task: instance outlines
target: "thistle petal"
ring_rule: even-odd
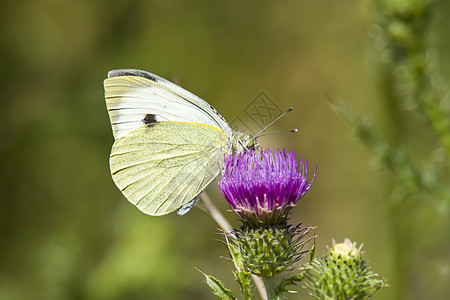
[[[242,217],[243,221],[258,226],[276,225],[286,223],[288,215],[292,208],[310,188],[316,174],[317,168],[310,183],[307,179],[307,162],[301,155],[298,166],[295,151],[272,151],[268,149],[259,152],[250,150],[245,152],[229,156],[226,160],[222,179],[219,183],[220,190],[235,212]]]

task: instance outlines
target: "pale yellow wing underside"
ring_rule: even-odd
[[[195,198],[220,172],[223,165],[224,153],[228,152],[226,137],[222,131],[212,126],[194,123],[168,121],[154,123],[137,128],[116,141],[113,146],[110,159],[111,173],[116,184],[128,200],[146,214],[153,215],[164,215],[174,211]]]

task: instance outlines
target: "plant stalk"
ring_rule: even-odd
[[[223,230],[228,234],[232,234],[232,229],[233,229],[231,225],[228,221],[213,203],[207,194],[204,191],[201,195],[201,202],[197,204],[196,208],[197,207],[210,216],[220,227]],[[262,300],[268,300],[266,296],[266,289],[262,280],[258,277],[252,274],[252,278],[255,284],[260,295]]]
[[[266,292],[267,298],[269,300],[275,300],[277,299],[276,294],[276,284],[275,277],[273,276],[269,277],[263,277],[264,284],[266,288]]]

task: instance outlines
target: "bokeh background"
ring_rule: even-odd
[[[388,111],[381,98],[378,54],[369,35],[372,21],[369,1],[156,1],[125,0],[121,1],[24,0],[2,2],[0,12],[0,99],[2,106],[0,113],[0,299],[214,299],[197,268],[220,279],[228,286],[238,290],[232,275],[232,263],[223,258],[228,252],[219,239],[217,225],[197,208],[182,217],[174,214],[163,217],[149,217],[132,206],[114,185],[109,172],[108,159],[113,139],[103,97],[103,81],[109,69],[136,68],[149,71],[176,82],[212,104],[230,121],[238,117],[246,118],[245,109],[262,91],[283,110],[294,105],[295,110],[275,124],[271,130],[299,128],[298,134],[279,134],[259,139],[263,147],[294,149],[308,159],[311,167],[318,165],[317,181],[296,208],[292,219],[309,226],[317,226],[317,255],[322,255],[333,238],[340,242],[346,237],[363,244],[367,257],[375,271],[386,277],[390,285],[377,293],[373,299],[399,299],[388,200],[393,190],[388,172],[374,165],[371,152],[352,136],[350,129],[331,108],[327,95],[342,99],[361,115],[373,120],[385,132],[389,132]],[[449,3],[437,0],[432,28],[440,54],[440,66],[444,76],[450,77]],[[410,282],[411,286],[422,287],[413,293],[418,300],[426,289],[435,289],[434,299],[444,298],[444,285],[429,277],[427,282]],[[235,226],[239,225],[215,185],[208,187],[209,195]],[[300,287],[300,298],[309,299]]]

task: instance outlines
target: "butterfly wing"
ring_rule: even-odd
[[[117,140],[113,146],[110,161],[111,170],[114,181],[128,200],[146,214],[153,215],[165,215],[182,207],[198,196],[201,192],[221,171],[223,163],[223,156],[228,150],[229,145],[224,132],[214,127],[202,124],[179,122],[157,122],[134,129]]]
[[[131,131],[143,125],[143,120],[148,114],[153,115],[156,121],[177,121],[197,123],[213,126],[223,131],[226,137],[230,139],[233,133],[231,127],[226,121],[213,107],[203,100],[193,94],[174,84],[158,76],[148,72],[131,69],[109,71],[108,78],[104,81],[106,102],[113,130],[113,133],[116,140],[122,137]]]

